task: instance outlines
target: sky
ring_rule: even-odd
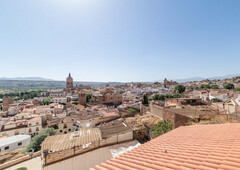
[[[65,80],[70,71],[75,81],[116,81],[120,82],[143,81],[155,81],[165,79],[179,79],[199,76],[204,78],[240,73],[240,0],[234,0],[37,0],[7,0],[0,2],[0,77],[42,77],[57,80]]]

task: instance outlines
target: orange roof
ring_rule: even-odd
[[[100,170],[127,169],[133,169],[240,169],[240,123],[236,124],[228,124],[206,125],[199,125],[180,127],[170,132],[148,142],[130,151],[99,165],[95,166],[95,169]]]

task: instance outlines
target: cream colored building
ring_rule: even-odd
[[[36,117],[28,119],[15,120],[17,119],[11,120],[10,120],[5,123],[1,126],[0,127],[0,136],[9,136],[7,137],[18,135],[35,135],[39,133],[42,129],[42,122],[41,117]]]

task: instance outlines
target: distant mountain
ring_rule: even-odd
[[[240,74],[235,74],[233,75],[228,75],[224,76],[214,77],[208,78],[210,80],[220,79],[220,80],[224,79],[231,78],[235,77],[240,76]]]
[[[179,79],[173,79],[173,81],[181,82],[185,82],[196,81],[200,81],[206,79],[202,77],[191,77],[193,78]]]
[[[234,77],[240,76],[240,74],[232,74],[234,75],[219,76],[206,78],[200,77],[194,77],[183,79],[173,79],[173,81],[176,81],[181,83],[184,82],[196,81],[200,81],[208,79],[211,80],[215,80],[219,79],[221,80]],[[163,82],[163,80],[162,80],[158,82]]]
[[[36,81],[55,81],[51,79],[48,79],[40,77],[20,77],[10,78],[4,77],[0,77],[0,80],[21,80]]]

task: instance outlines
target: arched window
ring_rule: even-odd
[[[29,133],[33,132],[32,131],[30,127],[29,129]]]
[[[39,127],[36,127],[36,131],[39,131]]]

